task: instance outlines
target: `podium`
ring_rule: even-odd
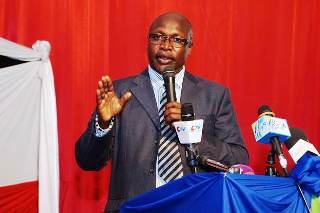
[[[176,213],[189,212],[206,213],[213,212],[217,213],[236,212],[257,212],[266,213],[273,212],[292,213],[297,212],[301,213],[308,212],[306,208],[303,200],[297,189],[295,181],[292,177],[278,177],[254,175],[247,175],[224,173],[200,173],[196,174],[190,175],[169,183],[152,191],[141,195],[129,201],[123,205],[120,212],[125,213],[145,212],[160,213]],[[311,202],[311,193],[304,191],[305,196],[309,206]]]
[[[312,212],[320,212],[320,157],[307,153],[298,161],[296,166],[291,171],[290,177],[279,177],[255,175],[248,175],[224,173],[203,173],[193,174],[171,182],[150,192],[145,193],[125,203],[119,212],[126,213],[144,212],[161,213],[184,213],[188,212],[207,213],[225,213],[230,212],[235,213],[239,212],[284,213],[303,213],[308,212],[302,197],[297,188],[296,183],[298,182],[302,189],[308,205]],[[310,205],[312,195],[315,195],[312,203],[317,205]]]

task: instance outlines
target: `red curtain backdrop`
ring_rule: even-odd
[[[264,103],[270,105],[278,117],[287,119],[290,126],[299,127],[305,130],[311,142],[320,150],[320,2],[316,0],[244,0],[240,1],[234,0],[165,0],[115,1],[99,0],[50,0],[44,1],[0,0],[0,36],[18,43],[30,46],[38,39],[48,40],[52,46],[51,58],[54,69],[58,114],[61,182],[60,199],[60,212],[101,212],[104,207],[107,196],[110,166],[99,172],[87,172],[80,170],[76,164],[74,154],[74,144],[81,133],[86,128],[87,122],[95,106],[95,90],[99,77],[104,74],[109,74],[114,80],[138,73],[147,66],[146,47],[146,40],[149,23],[158,15],[167,11],[175,11],[185,14],[192,21],[194,33],[194,46],[186,68],[193,73],[208,79],[220,82],[230,88],[233,100],[243,134],[250,153],[250,164],[259,175],[264,173],[266,157],[270,147],[255,142],[250,125],[257,119],[257,108]]]
[[[8,213],[15,212],[37,212],[38,206],[38,181],[34,181],[32,182],[25,182],[25,183],[8,186],[2,187],[0,189],[0,212],[4,212]]]

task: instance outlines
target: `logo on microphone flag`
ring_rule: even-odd
[[[177,133],[179,140],[181,144],[186,144],[197,143],[201,142],[202,133],[203,125],[203,119],[197,119],[199,120],[186,121],[182,121],[174,122],[173,124]]]
[[[290,131],[286,120],[284,119],[268,116],[261,116],[257,121],[252,124],[252,127],[256,141],[258,141],[262,143],[268,144],[271,137],[276,136],[278,137],[280,142],[284,142],[285,141],[291,137]]]

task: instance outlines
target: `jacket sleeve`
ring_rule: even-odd
[[[242,136],[236,117],[235,111],[231,102],[230,95],[228,89],[225,89],[221,97],[218,101],[214,117],[210,123],[208,121],[210,134],[213,137],[202,137],[206,139],[204,139],[199,147],[198,146],[200,155],[206,156],[212,159],[228,165],[241,164],[249,164],[249,156],[244,142]]]
[[[114,140],[114,136],[115,122],[111,131],[102,137],[96,137],[95,132],[95,120],[96,112],[94,112],[91,118],[85,131],[78,140],[75,145],[75,154],[77,163],[82,169],[90,171],[96,171],[100,169],[106,165],[108,160],[111,158],[113,149]]]

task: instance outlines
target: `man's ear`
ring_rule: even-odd
[[[188,44],[186,51],[185,57],[187,58],[190,54],[192,49],[191,46],[192,48],[192,44],[190,47]]]

